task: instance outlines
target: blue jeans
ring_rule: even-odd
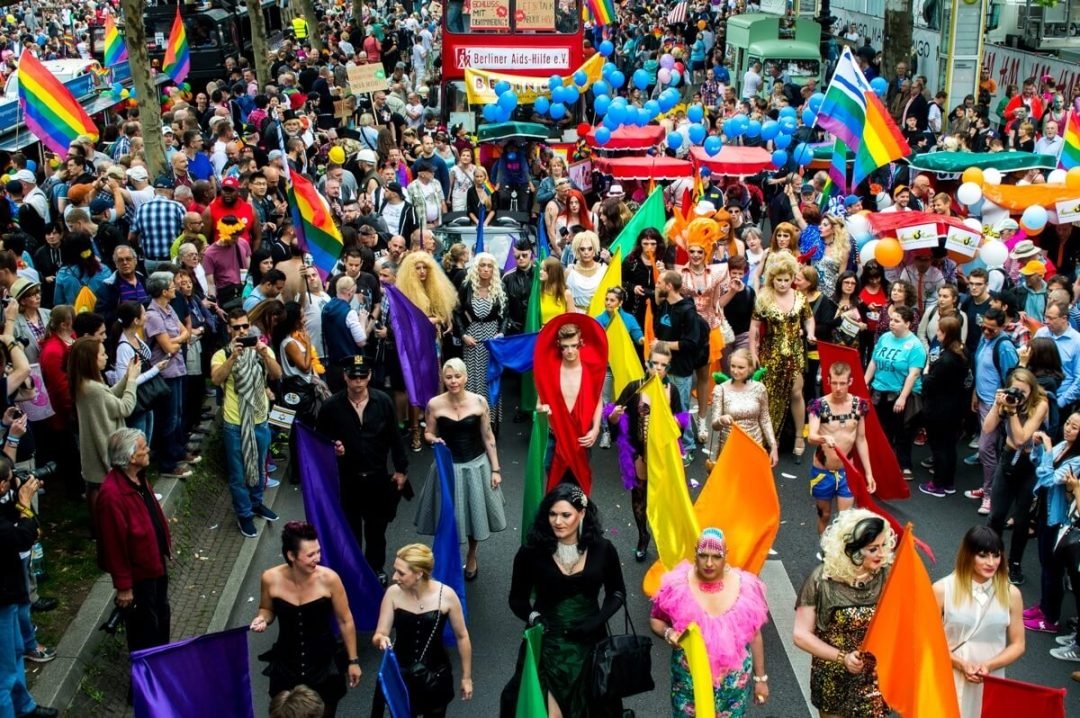
[[[148,445],[152,444],[153,440],[154,416],[154,411],[145,411],[130,415],[125,422],[129,428],[141,430],[144,435]]]
[[[695,376],[692,374],[685,377],[670,375],[670,381],[678,393],[683,410],[690,413],[690,401],[691,391],[695,383]],[[693,421],[690,421],[682,433],[681,442],[684,452],[692,452],[696,446],[696,440],[694,434]]]
[[[18,604],[0,605],[0,718],[13,718],[35,711],[37,706],[26,685],[24,665],[24,641],[19,627]]]
[[[31,619],[31,602],[20,604],[18,612],[19,626],[24,647],[24,653],[31,653],[37,650],[36,630]],[[30,585],[29,574],[30,569],[31,557],[29,556],[21,559],[29,596]]]
[[[182,376],[164,379],[170,390],[168,401],[157,409],[157,422],[161,427],[160,444],[160,461],[162,473],[173,471],[186,455],[186,442],[183,433],[183,410],[184,382],[187,377]]]
[[[246,483],[245,466],[242,454],[242,446],[240,425],[224,422],[224,446],[229,478],[229,484],[234,510],[238,518],[249,518],[254,515],[252,507],[263,503],[263,494],[265,486],[265,475],[264,469],[270,441],[270,428],[267,422],[255,425],[255,433],[258,456],[257,464],[260,472],[256,486],[249,489]]]

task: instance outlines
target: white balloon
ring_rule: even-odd
[[[988,169],[984,170],[983,177],[985,183],[993,185],[1000,185],[1003,177],[1001,172],[993,167]]]
[[[1016,182],[1017,186],[1024,186],[1031,185],[1030,181],[1026,179],[1022,179]]]
[[[983,195],[981,187],[977,184],[973,182],[965,182],[957,189],[956,196],[958,201],[966,206],[970,206],[976,204],[981,200]]]
[[[1065,182],[1067,173],[1066,170],[1058,168],[1050,172],[1047,178],[1047,184],[1062,184]]]
[[[873,239],[865,244],[859,254],[860,265],[866,265],[869,261],[874,259],[874,253],[879,240]]]
[[[997,240],[991,240],[983,244],[979,249],[979,256],[988,268],[995,268],[1003,266],[1008,257],[1009,252],[1004,243]]]
[[[851,215],[847,220],[848,230],[850,235],[855,236],[863,236],[871,232],[870,224],[865,215],[859,214]]]
[[[963,223],[974,231],[982,233],[983,229],[983,226],[980,220],[973,217],[968,217],[963,220]]]

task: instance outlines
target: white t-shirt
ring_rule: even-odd
[[[742,99],[753,98],[758,95],[761,89],[762,83],[762,77],[751,69],[746,72],[743,79]]]

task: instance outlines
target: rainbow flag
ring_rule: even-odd
[[[588,0],[587,4],[591,15],[595,23],[601,26],[616,24],[616,15],[613,0]]]
[[[862,141],[856,152],[852,183],[857,186],[876,169],[911,154],[911,149],[879,97],[872,90],[866,94],[866,116],[862,134]]]
[[[112,14],[106,15],[105,32],[104,64],[106,68],[111,68],[129,58],[125,41],[120,35],[118,31]]]
[[[326,201],[316,190],[311,182],[295,171],[291,176],[291,184],[287,194],[299,245],[303,251],[312,255],[313,264],[324,280],[329,276],[343,249],[343,239],[339,229],[334,222],[330,209]]]
[[[1060,167],[1067,170],[1080,165],[1080,114],[1072,110],[1067,117],[1062,147],[1058,160]]]
[[[179,7],[177,7],[177,11],[167,44],[163,65],[163,70],[177,86],[182,83],[190,72],[190,53],[185,30]]]
[[[88,135],[96,141],[99,135],[97,127],[70,91],[51,73],[41,63],[31,52],[25,51],[21,54],[18,66],[18,94],[27,126],[48,148],[64,157],[72,141],[81,135]]]
[[[833,189],[842,194],[847,194],[847,175],[846,171],[847,147],[839,140],[835,141],[828,172],[829,180],[826,185],[826,190],[822,194],[823,201],[827,204]]]

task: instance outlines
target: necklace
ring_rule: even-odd
[[[420,596],[419,592],[413,592],[413,596],[416,601],[419,610],[422,611],[424,610],[424,606]]]
[[[564,573],[570,574],[578,562],[581,554],[576,544],[565,544],[561,542],[557,544],[554,558]]]
[[[703,580],[699,577],[698,580],[698,585],[701,591],[705,593],[717,593],[723,591],[725,584],[723,578],[717,581],[712,582]],[[725,567],[723,574],[724,576],[727,572],[727,568]]]

